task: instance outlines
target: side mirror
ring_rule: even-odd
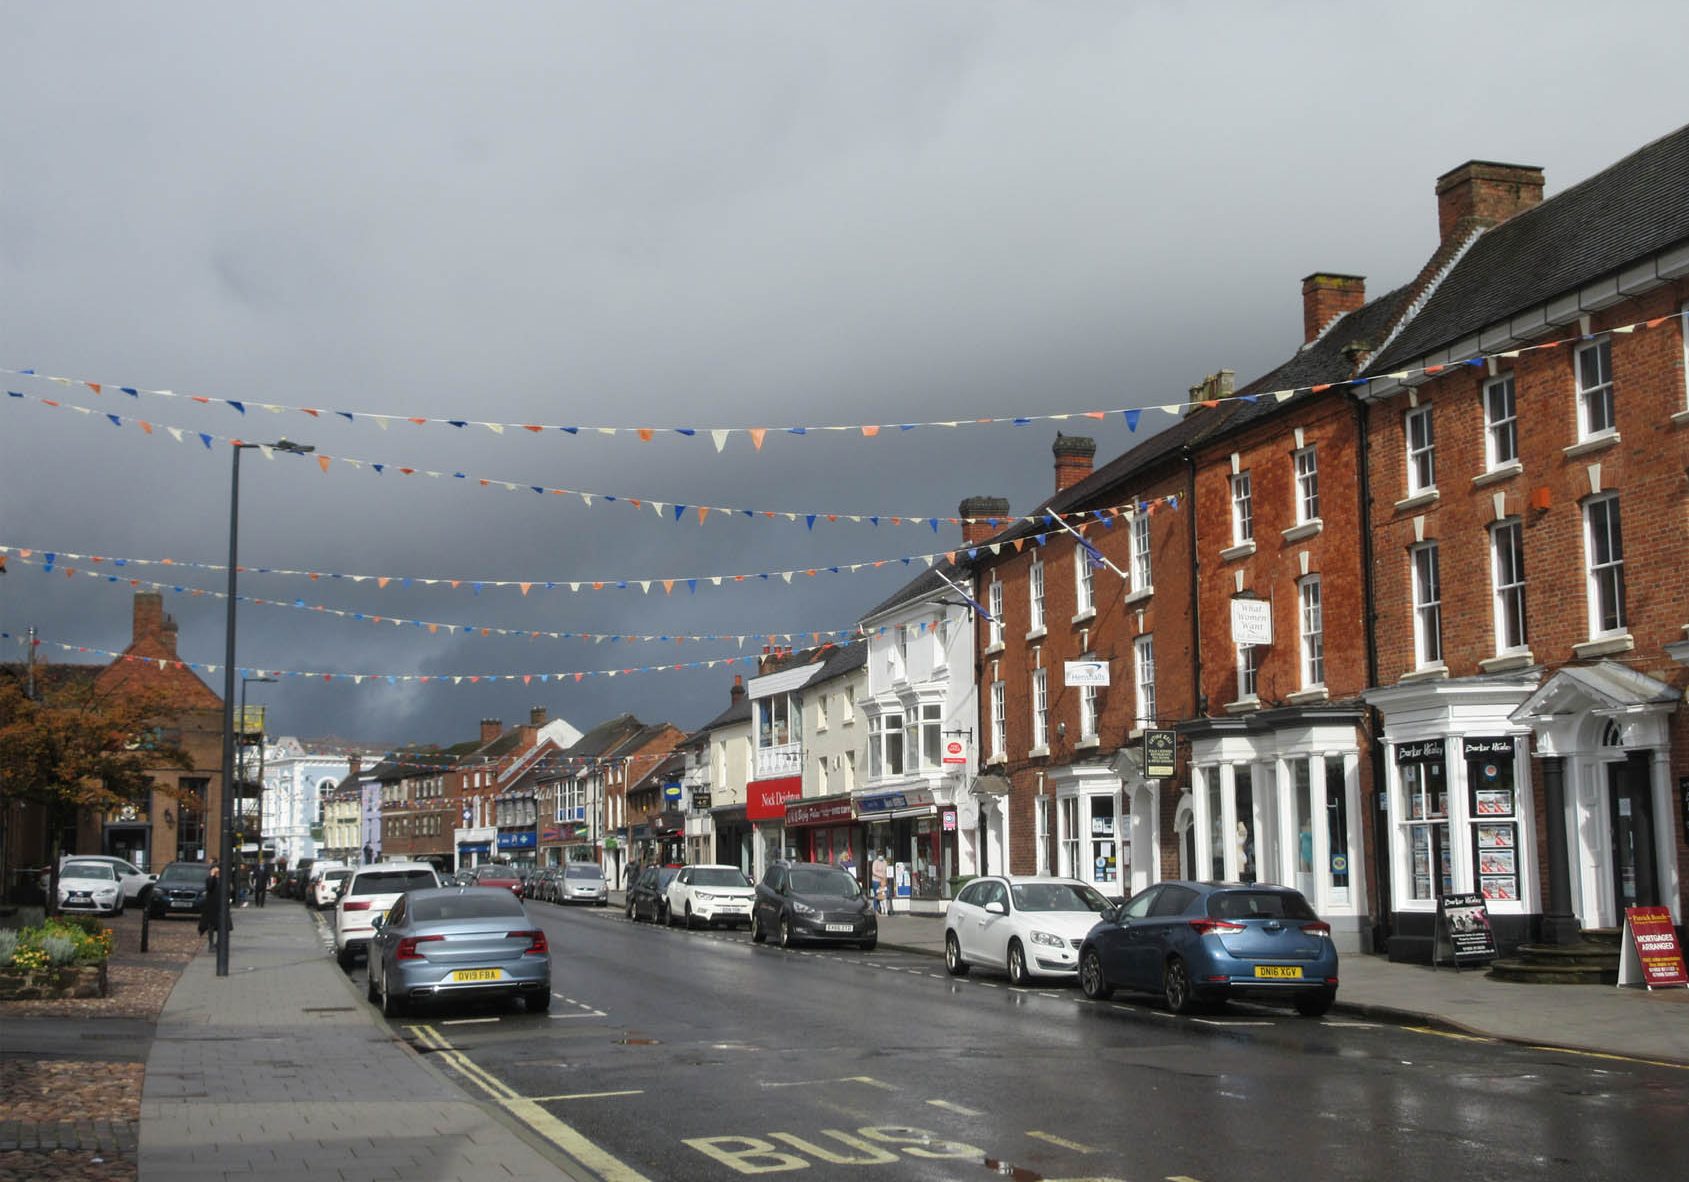
[[[372,929],[379,930],[386,926],[386,919],[384,915],[378,915],[373,918],[372,923]]]
[[[986,904],[984,909],[987,913],[995,915],[1003,915],[1007,914],[1007,910],[1003,903],[995,900]]]

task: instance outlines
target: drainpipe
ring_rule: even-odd
[[[1187,446],[1180,450],[1187,466],[1186,512],[1191,571],[1189,598],[1189,616],[1192,632],[1192,648],[1193,701],[1195,714],[1200,717],[1206,715],[1206,703],[1202,688],[1201,630],[1200,626],[1198,580],[1200,564],[1199,560],[1196,507],[1195,503],[1196,481],[1196,461],[1191,448]]]
[[[1370,809],[1374,833],[1375,904],[1373,952],[1386,952],[1391,931],[1392,885],[1390,878],[1390,837],[1388,812],[1378,807],[1387,797],[1387,774],[1383,728],[1379,709],[1369,703],[1367,713],[1369,726],[1373,795]],[[1357,490],[1363,570],[1363,615],[1367,685],[1377,687],[1379,670],[1377,648],[1373,537],[1371,527],[1369,406],[1363,398],[1351,395],[1357,436]]]

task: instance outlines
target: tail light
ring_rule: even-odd
[[[1211,934],[1226,935],[1242,933],[1246,930],[1244,925],[1227,921],[1207,918],[1189,920],[1189,925],[1200,935],[1207,935]]]
[[[346,901],[342,904],[345,911],[363,911],[371,909],[371,903],[367,900],[362,901]]]
[[[1306,934],[1329,939],[1331,934],[1331,929],[1329,924],[1323,921],[1316,921],[1302,924],[1300,930]]]
[[[424,942],[442,941],[444,937],[440,935],[428,935],[424,936],[410,936],[401,938],[395,952],[395,960],[419,960],[424,959],[423,954],[417,951],[417,944]]]
[[[507,933],[507,938],[515,939],[520,938],[529,940],[529,946],[524,950],[523,955],[549,955],[549,947],[544,931],[538,930],[530,931],[515,931]]]

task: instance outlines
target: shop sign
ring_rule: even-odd
[[[1671,986],[1689,986],[1689,972],[1686,968],[1683,951],[1678,942],[1669,908],[1664,907],[1634,907],[1625,909],[1625,927],[1618,984],[1622,986],[1640,984],[1650,989]]]
[[[943,765],[965,765],[967,761],[967,752],[964,743],[956,738],[945,741],[942,759]]]
[[[958,827],[957,809],[951,808],[942,810],[941,819],[941,827],[943,832],[956,832]]]
[[[1231,599],[1232,642],[1238,646],[1270,646],[1272,642],[1272,603],[1266,600],[1239,597]]]
[[[691,807],[696,810],[706,810],[711,808],[711,792],[694,789],[691,796]]]
[[[1512,760],[1515,756],[1515,743],[1513,737],[1468,737],[1461,740],[1465,760]]]
[[[1441,738],[1405,743],[1398,743],[1395,748],[1395,760],[1398,765],[1406,764],[1439,762],[1444,758],[1445,748],[1445,740]]]
[[[679,802],[682,796],[682,785],[677,781],[664,784],[663,795],[665,801],[672,802]]]
[[[457,845],[459,855],[485,855],[491,853],[491,846],[489,842],[464,842]]]
[[[554,844],[562,841],[562,830],[555,827],[549,827],[541,831],[540,841],[547,844]]]
[[[787,826],[810,826],[851,823],[857,818],[851,799],[841,799],[829,801],[791,803],[786,806],[785,818]]]
[[[1105,687],[1110,686],[1110,674],[1108,662],[1093,660],[1067,660],[1065,664],[1065,686],[1070,687],[1090,686]]]
[[[752,821],[767,820],[784,820],[786,803],[802,796],[802,783],[800,775],[752,782],[748,786],[747,819]]]
[[[1144,777],[1151,779],[1172,777],[1176,772],[1176,732],[1172,730],[1146,730],[1143,735]]]
[[[1475,961],[1496,959],[1498,954],[1484,896],[1480,894],[1447,894],[1438,899],[1438,942],[1447,948],[1456,966]],[[1439,959],[1434,952],[1433,963]]]
[[[891,791],[862,796],[856,801],[859,815],[896,813],[914,809],[931,808],[934,803],[931,791],[923,790]]]
[[[514,849],[530,849],[536,847],[535,833],[532,829],[512,832],[507,831],[498,833],[498,846],[499,850]]]

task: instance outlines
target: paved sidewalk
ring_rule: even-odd
[[[215,977],[215,956],[199,955],[187,967],[164,1007],[147,1061],[140,1125],[139,1182],[188,1182],[340,1179],[349,1182],[397,1178],[485,1182],[489,1179],[552,1180],[574,1176],[560,1159],[529,1144],[488,1106],[476,1103],[382,1025],[326,950],[316,924],[301,906],[284,904],[236,911],[228,978]]]
[[[1689,1065],[1689,989],[1647,990],[1593,985],[1533,985],[1491,980],[1482,970],[1441,968],[1393,963],[1379,956],[1350,955],[1341,959],[1338,1010],[1351,1015],[1417,1023],[1532,1045],[1558,1047]],[[880,946],[942,956],[944,930],[942,917],[896,914],[880,917]]]

